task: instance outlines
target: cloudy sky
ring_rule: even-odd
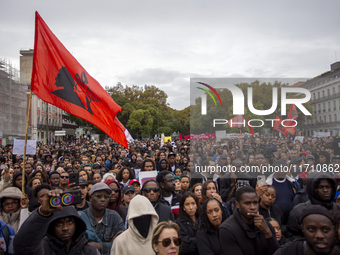
[[[92,76],[100,82],[102,86],[113,86],[120,82],[124,85],[154,85],[167,92],[169,105],[177,110],[189,106],[190,98],[189,94],[190,78],[197,77],[279,77],[287,78],[302,77],[313,77],[329,70],[331,62],[340,61],[340,34],[339,30],[340,18],[340,0],[307,0],[263,1],[245,0],[241,1],[211,0],[124,0],[120,1],[108,0],[85,1],[65,0],[52,1],[24,0],[0,0],[0,56],[19,68],[19,50],[33,48],[34,40],[34,14],[37,10],[49,27],[64,45]]]

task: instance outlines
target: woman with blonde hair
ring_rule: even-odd
[[[161,255],[165,255],[170,253],[173,254],[178,255],[179,253],[180,246],[182,242],[183,241],[179,238],[180,228],[175,222],[169,221],[166,222],[160,222],[156,227],[153,233],[152,242],[152,247],[156,254]]]

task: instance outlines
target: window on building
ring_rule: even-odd
[[[318,99],[320,99],[320,92],[318,92]],[[340,90],[340,85],[339,88]]]
[[[327,120],[326,116],[324,116],[324,117],[324,121],[326,124]]]
[[[329,122],[332,122],[332,117],[333,116],[329,115]]]
[[[334,99],[333,104],[333,109],[335,112],[336,108],[336,101]]]
[[[325,91],[322,91],[322,97],[325,97]]]
[[[332,88],[332,93],[335,94],[336,92],[335,91],[335,87]]]
[[[334,114],[334,120],[336,123],[337,119],[337,114]]]
[[[330,96],[330,91],[331,90],[327,89],[327,96]]]
[[[328,102],[328,111],[330,111],[331,107],[330,102]]]
[[[39,126],[40,122],[40,117],[38,115],[37,119],[37,123]]]
[[[326,108],[325,103],[323,103],[323,112],[325,112]]]

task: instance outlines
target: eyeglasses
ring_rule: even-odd
[[[98,199],[105,198],[103,199],[108,199],[111,197],[107,195],[94,195],[94,197],[96,197]]]
[[[152,191],[155,193],[160,191],[160,189],[158,188],[146,188],[142,190],[146,192],[146,193],[150,193]]]
[[[12,205],[15,205],[19,203],[19,201],[15,201],[8,203],[4,203],[2,204],[4,208],[5,207]]]
[[[162,243],[162,246],[166,248],[167,247],[171,244],[172,240],[173,242],[176,246],[180,246],[182,244],[182,240],[180,238],[176,238],[170,239],[171,238],[166,238],[162,240],[157,242],[158,243]]]
[[[60,176],[60,178],[67,179],[70,177],[68,176]]]
[[[119,193],[119,188],[116,188],[111,190],[115,192],[115,193]]]

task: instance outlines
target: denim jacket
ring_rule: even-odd
[[[122,219],[116,211],[108,209],[106,209],[103,217],[101,223],[98,223],[93,214],[91,208],[86,208],[83,212],[87,215],[92,226],[99,239],[101,240],[102,244],[102,254],[105,255],[109,255],[111,249],[112,243],[111,241],[113,237],[117,232],[126,230],[124,229],[124,223]]]

